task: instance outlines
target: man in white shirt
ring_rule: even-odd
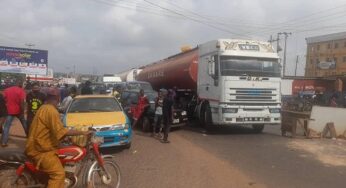
[[[60,113],[61,112],[65,112],[75,96],[76,96],[77,92],[77,91],[76,87],[71,87],[69,90],[69,95],[63,99],[63,100],[59,108]]]

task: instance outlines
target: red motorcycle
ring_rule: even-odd
[[[66,146],[59,149],[58,152],[59,158],[65,169],[65,188],[82,187],[94,188],[97,187],[107,187],[118,188],[120,185],[120,169],[111,155],[102,155],[99,150],[99,145],[103,142],[103,138],[93,136],[89,136],[86,147],[73,146]],[[36,169],[32,162],[27,159],[22,151],[14,150],[7,150],[0,153],[0,188],[21,187],[25,188],[42,187],[46,187],[48,178],[46,174]]]

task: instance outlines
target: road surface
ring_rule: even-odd
[[[219,188],[260,188],[264,187],[275,188],[307,188],[346,187],[346,141],[340,140],[322,140],[292,139],[280,136],[278,127],[268,126],[262,134],[253,134],[250,129],[242,128],[221,128],[209,133],[198,127],[186,127],[172,132],[169,138],[172,143],[164,144],[146,134],[139,131],[135,131],[132,147],[128,150],[113,148],[102,151],[114,155],[121,168],[122,174],[122,180],[121,184],[123,188],[208,188],[212,187]],[[10,147],[23,147],[24,139],[12,138]]]

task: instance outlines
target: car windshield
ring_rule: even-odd
[[[225,56],[221,56],[220,59],[221,63],[220,64],[221,75],[224,76],[239,76],[241,75],[256,76],[280,77],[280,67],[277,59],[269,59],[249,58],[233,57]]]
[[[138,97],[139,93],[135,92],[126,92],[126,91],[122,93],[121,97],[122,105],[125,106],[130,105],[134,103],[138,103]]]
[[[68,113],[90,112],[111,112],[122,111],[122,110],[119,104],[116,100],[117,99],[109,98],[81,98],[79,99],[75,99],[72,103],[68,110]]]
[[[138,90],[143,89],[145,91],[151,91],[153,90],[150,84],[149,83],[135,82],[131,82],[127,83],[127,89],[130,90]]]
[[[145,93],[145,94],[147,97],[150,103],[151,102],[155,101],[155,100],[157,97],[157,93],[153,92],[147,92],[149,93]]]

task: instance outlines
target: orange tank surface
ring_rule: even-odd
[[[169,89],[175,87],[179,89],[187,89],[196,90],[197,86],[198,57],[198,49],[196,48],[189,51],[181,53],[155,63],[142,67],[144,69],[138,74],[137,80],[142,81],[146,81],[150,83],[155,90],[158,90],[162,88]]]

